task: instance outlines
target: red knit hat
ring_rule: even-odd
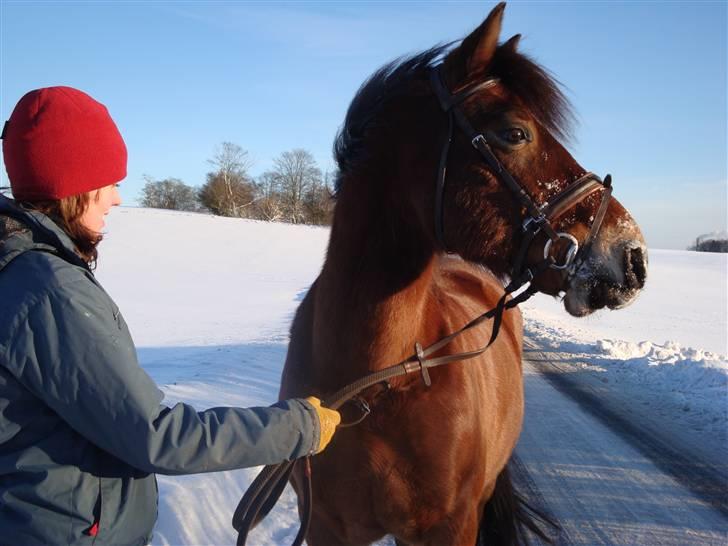
[[[30,91],[19,101],[5,127],[3,138],[3,156],[13,195],[18,200],[35,200],[58,199],[91,191],[117,182],[126,177],[127,152],[125,144],[106,107],[81,91],[70,87],[57,86]]]

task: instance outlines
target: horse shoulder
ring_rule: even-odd
[[[460,328],[475,318],[495,307],[504,293],[503,283],[488,270],[455,257],[446,257],[441,261],[440,274],[436,282],[438,295],[436,299],[448,304],[440,307],[448,310],[448,316],[443,318],[451,332]],[[463,369],[464,373],[473,372],[483,380],[493,385],[507,377],[509,382],[520,382],[523,345],[523,318],[518,307],[505,311],[498,337],[493,345],[478,359],[482,363],[478,366],[467,366]],[[465,333],[456,341],[457,351],[470,351],[483,346],[490,337],[493,321],[487,321]]]
[[[466,261],[456,256],[444,256],[440,259],[439,268],[439,274],[435,279],[436,287],[452,298],[456,298],[481,310],[485,306],[494,307],[504,292],[503,283],[489,270],[483,267]]]

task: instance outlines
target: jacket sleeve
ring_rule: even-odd
[[[25,317],[16,315],[12,323],[13,334],[8,344],[0,349],[6,353],[5,363],[18,380],[89,441],[130,465],[144,471],[165,474],[187,474],[235,469],[290,460],[313,452],[319,441],[319,427],[314,408],[304,400],[296,399],[280,402],[272,407],[248,408],[221,407],[199,412],[187,404],[178,404],[171,408],[161,405],[163,394],[138,363],[134,346],[126,327],[110,299],[101,288],[85,278],[44,294],[28,309]]]

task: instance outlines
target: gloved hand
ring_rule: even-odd
[[[341,417],[339,412],[328,408],[322,407],[320,399],[313,397],[309,397],[305,399],[315,408],[319,420],[320,428],[320,441],[316,453],[320,453],[329,443],[333,436],[337,426],[341,421]]]

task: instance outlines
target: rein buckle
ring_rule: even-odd
[[[347,401],[352,404],[360,413],[359,418],[351,422],[347,423],[341,423],[338,428],[345,428],[352,427],[361,423],[371,412],[371,408],[367,401],[361,397],[357,396]]]

